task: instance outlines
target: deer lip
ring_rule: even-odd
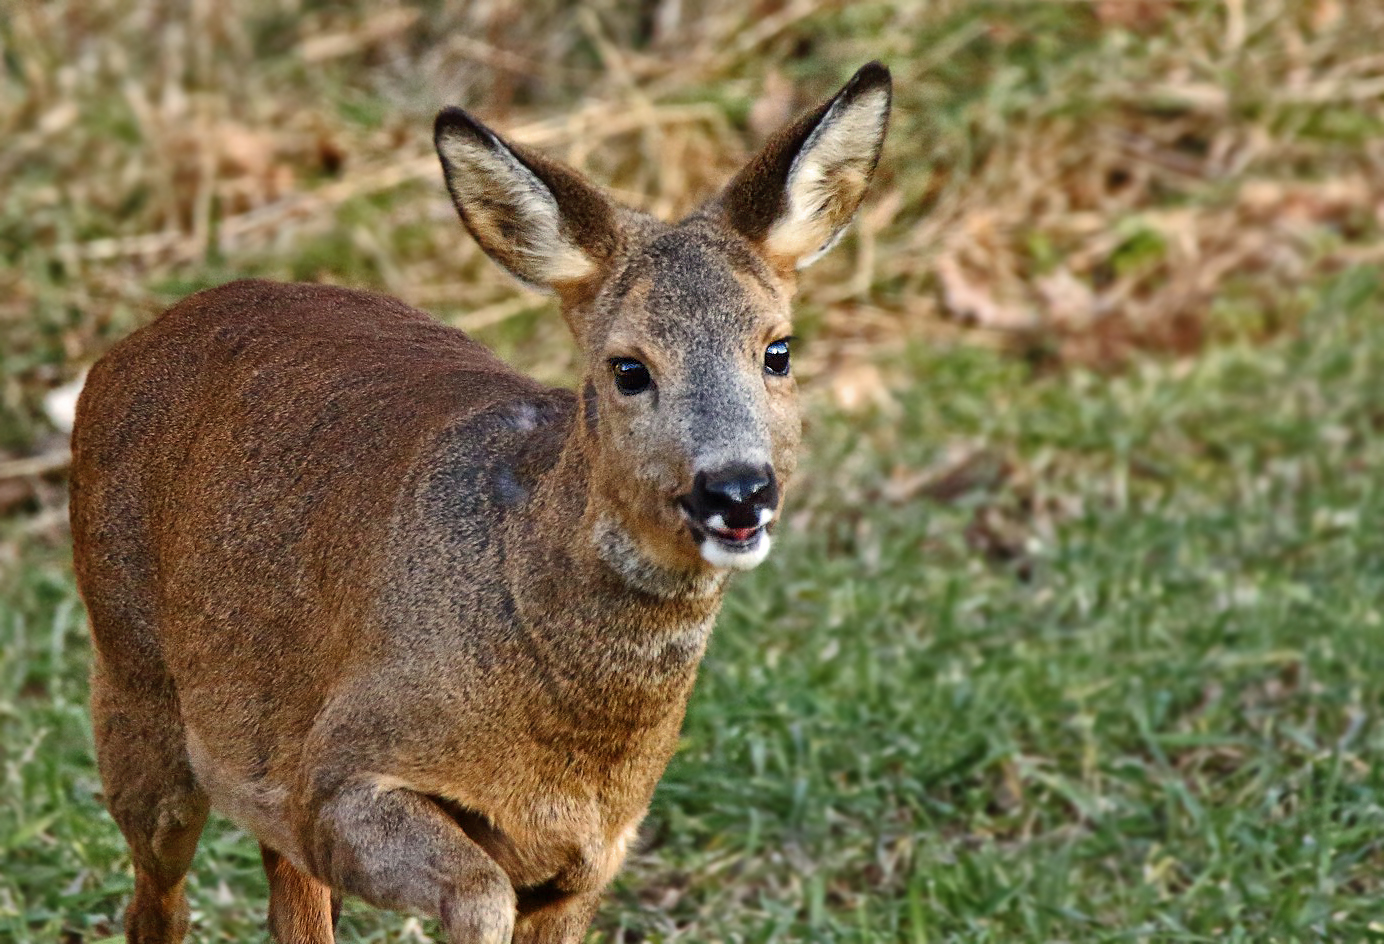
[[[748,550],[756,544],[761,534],[767,529],[769,522],[750,527],[740,528],[717,527],[694,517],[684,504],[679,504],[682,515],[698,544],[709,538],[731,550]]]
[[[704,522],[689,522],[690,529],[701,539],[710,538],[728,549],[737,550],[745,550],[754,546],[765,529],[764,525],[745,528],[716,528]]]
[[[715,537],[727,543],[745,544],[750,542],[763,529],[759,526],[745,528],[729,528],[721,529],[708,527],[707,531]]]

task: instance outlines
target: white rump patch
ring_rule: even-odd
[[[592,259],[562,233],[560,208],[550,189],[495,137],[485,142],[469,134],[455,132],[442,135],[437,143],[455,200],[461,205],[482,247],[514,262],[505,266],[524,282],[543,290],[555,282],[580,279],[592,273],[595,265]]]
[[[766,247],[771,254],[797,259],[796,267],[804,269],[839,241],[864,196],[883,141],[891,101],[887,87],[864,92],[851,102],[836,101],[801,147],[790,168],[786,185],[787,208],[767,234]]]
[[[69,383],[50,390],[45,396],[43,402],[45,412],[53,424],[62,432],[70,434],[75,426],[76,406],[87,377],[87,371],[84,370],[79,377]]]

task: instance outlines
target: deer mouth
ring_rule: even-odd
[[[748,526],[732,527],[721,514],[713,514],[703,518],[695,517],[683,503],[681,510],[686,525],[703,558],[714,566],[746,571],[758,565],[767,557],[771,542],[769,529],[775,513],[769,509],[762,509],[757,513],[758,523]]]
[[[724,545],[737,547],[750,545],[756,541],[759,534],[764,530],[763,526],[743,528],[721,528],[708,525],[704,527],[707,533]]]

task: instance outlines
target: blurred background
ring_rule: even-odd
[[[88,640],[70,572],[64,486],[73,381],[113,343],[189,292],[241,276],[333,282],[389,292],[479,336],[517,366],[555,384],[573,382],[573,349],[550,300],[518,290],[467,239],[444,192],[430,137],[435,110],[455,103],[579,168],[634,206],[676,217],[713,193],[771,131],[877,57],[895,73],[895,115],[878,177],[852,235],[804,276],[795,360],[809,418],[807,458],[774,559],[732,589],[692,706],[682,747],[657,795],[641,845],[592,930],[596,941],[1384,940],[1384,493],[1384,340],[1379,269],[1384,251],[1384,5],[1363,0],[1036,0],[873,3],[838,0],[694,0],[376,3],[305,0],[7,0],[0,9],[0,941],[112,940],[133,881],[122,841],[101,807],[85,710]],[[191,876],[195,941],[262,938],[266,890],[252,839],[214,820]],[[412,941],[435,935],[425,923],[348,904],[343,941]]]

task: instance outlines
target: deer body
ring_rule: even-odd
[[[72,512],[77,573],[95,641],[92,718],[108,804],[131,846],[137,889],[125,920],[130,942],[178,942],[188,927],[182,882],[209,808],[228,815],[258,837],[271,883],[270,928],[280,942],[331,942],[341,893],[438,917],[453,941],[579,941],[624,855],[677,740],[688,696],[730,571],[760,562],[797,447],[798,422],[785,345],[795,264],[834,239],[858,204],[879,149],[888,102],[888,73],[872,65],[826,106],[783,133],[716,201],[676,226],[612,205],[569,170],[504,142],[459,111],[438,117],[438,148],[462,219],[491,256],[523,279],[555,290],[588,362],[580,391],[550,390],[512,371],[471,339],[390,298],[339,288],[240,281],[190,297],[114,349],[90,373],[75,428]],[[854,122],[873,133],[846,145],[829,133]]]

